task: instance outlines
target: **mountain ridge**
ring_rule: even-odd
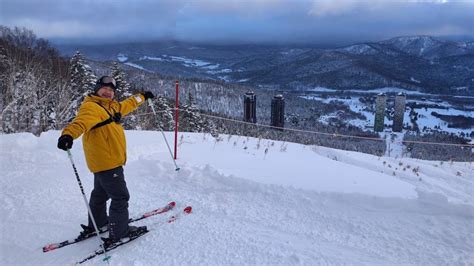
[[[401,36],[377,42],[363,42],[336,48],[325,49],[306,47],[250,45],[197,45],[186,43],[172,42],[98,46],[59,46],[60,51],[68,56],[76,49],[81,50],[90,59],[104,61],[117,60],[120,54],[122,63],[159,73],[177,76],[223,80],[227,82],[284,90],[305,90],[322,86],[335,89],[371,89],[383,87],[399,87],[411,90],[418,90],[429,93],[438,93],[458,95],[474,95],[474,41],[451,41],[425,35],[418,36]]]

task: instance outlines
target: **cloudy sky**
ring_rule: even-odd
[[[223,43],[312,43],[316,44],[347,43],[363,41],[375,41],[403,35],[465,36],[474,40],[474,0],[429,0],[419,1],[367,0],[363,1],[355,0],[120,0],[0,0],[0,25],[12,27],[19,26],[30,28],[40,37],[58,41],[66,41],[125,42],[139,40],[171,39],[189,41]]]

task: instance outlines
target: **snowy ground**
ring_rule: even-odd
[[[420,129],[426,127],[432,129],[436,126],[440,128],[441,131],[457,134],[463,133],[469,135],[474,129],[473,127],[464,129],[458,128],[452,128],[448,127],[448,123],[430,113],[437,112],[438,114],[455,116],[460,115],[467,117],[474,117],[474,112],[467,110],[461,110],[454,108],[447,102],[440,102],[442,103],[427,100],[421,101],[410,100],[407,102],[416,102],[422,104],[427,104],[438,105],[442,108],[436,108],[432,107],[428,108],[416,108],[415,110],[419,115],[417,122]],[[341,102],[348,106],[353,112],[363,114],[367,119],[351,119],[346,122],[350,124],[362,128],[370,128],[374,126],[375,113],[366,110],[366,104],[360,102],[358,97],[351,97],[350,99],[346,99],[335,97],[328,97],[324,98],[317,96],[308,95],[300,97],[311,100],[320,101],[327,104],[333,101]],[[333,117],[338,117],[337,111],[333,113],[324,115],[320,117],[320,121],[324,123],[328,123],[329,119]],[[407,109],[404,114],[404,124],[410,124],[409,112]],[[389,121],[386,116],[384,119],[384,124],[392,125],[392,121]]]
[[[150,218],[140,222],[151,229],[150,233],[137,241],[111,252],[113,265],[239,265],[248,264],[281,265],[348,264],[412,264],[423,265],[474,264],[474,184],[472,163],[454,163],[383,157],[319,147],[233,136],[223,136],[219,142],[207,134],[184,134],[179,141],[179,172],[174,171],[174,166],[160,133],[152,132],[127,131],[128,145],[128,162],[125,168],[126,178],[131,195],[130,206],[131,215],[155,208],[175,199],[180,207],[192,204],[194,213],[172,224],[164,224],[167,215]],[[1,234],[0,241],[0,265],[70,265],[98,247],[97,240],[91,239],[78,244],[43,254],[41,248],[44,244],[74,237],[78,232],[80,223],[86,222],[86,209],[66,154],[55,147],[59,131],[44,132],[39,138],[26,134],[0,135],[0,164],[1,168],[0,189]],[[85,190],[90,193],[92,186],[92,176],[86,168],[80,141],[76,141],[72,150]],[[88,264],[102,264],[100,258]]]
[[[456,128],[452,128],[448,127],[448,123],[430,113],[434,112],[443,115],[459,116],[457,115],[468,117],[474,117],[474,112],[470,111],[460,110],[453,108],[444,109],[440,108],[416,108],[415,111],[419,114],[417,122],[421,130],[425,127],[433,129],[437,126],[443,131],[451,133],[458,134],[462,132],[468,136],[474,131],[474,127],[464,129]],[[404,116],[404,122],[410,122],[409,112],[407,111]]]
[[[139,58],[139,60],[132,64],[127,64],[129,65],[143,70],[144,68],[138,64],[141,61],[147,60],[151,61],[168,62],[177,62],[182,64],[183,66],[208,70],[210,70],[206,72],[213,74],[220,73],[227,73],[233,71],[229,69],[220,69],[220,64],[216,63],[212,63],[204,60],[196,59],[192,59],[180,56],[164,55],[158,56],[143,56]]]

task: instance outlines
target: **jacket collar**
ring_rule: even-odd
[[[98,96],[93,94],[90,94],[86,96],[84,100],[85,102],[89,102],[89,101],[98,103],[104,106],[106,106],[110,104],[110,103],[114,101],[114,99],[111,99]]]

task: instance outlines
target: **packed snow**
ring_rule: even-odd
[[[178,205],[174,212],[145,219],[136,224],[149,226],[150,233],[111,252],[111,265],[230,265],[401,264],[437,265],[474,263],[474,179],[471,163],[427,161],[404,158],[397,156],[383,157],[322,147],[235,136],[222,135],[217,139],[202,133],[182,133],[178,139],[178,164],[181,170],[176,172],[171,157],[160,132],[126,131],[128,154],[125,176],[131,196],[129,209],[131,216],[159,207],[174,199]],[[44,254],[41,247],[49,243],[74,238],[79,232],[79,224],[86,222],[86,209],[67,154],[55,147],[60,131],[48,131],[37,137],[27,133],[0,135],[0,163],[2,176],[0,180],[0,204],[2,233],[0,240],[0,265],[70,265],[82,259],[98,247],[98,239],[94,238]],[[72,152],[87,195],[92,189],[92,174],[87,171],[80,138],[74,142]],[[187,205],[193,206],[193,213],[170,224],[166,223],[167,218]],[[91,265],[103,263],[99,257],[85,263]],[[166,131],[167,140],[173,140],[173,134]]]

